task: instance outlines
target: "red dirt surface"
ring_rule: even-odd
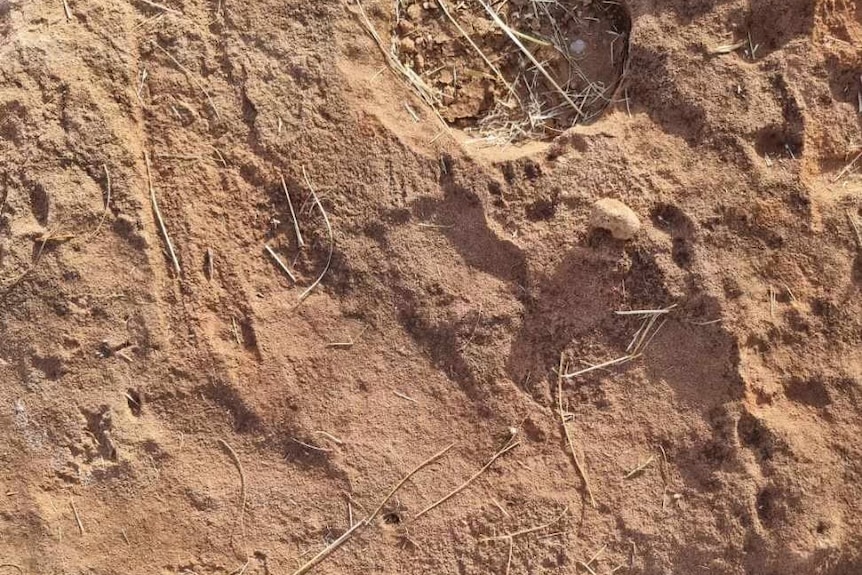
[[[583,563],[598,574],[854,574],[862,572],[862,251],[850,222],[862,227],[862,118],[858,111],[862,57],[862,4],[848,0],[633,0],[629,69],[617,102],[592,126],[573,128],[550,142],[495,149],[468,145],[464,134],[440,132],[439,121],[394,74],[359,20],[355,2],[162,0],[170,12],[143,0],[0,1],[0,573],[290,574],[338,537],[373,511],[401,478],[450,442],[453,449],[407,481],[375,519],[317,566],[313,573],[586,573]],[[676,306],[641,358],[565,381],[562,398],[579,460],[585,463],[596,505],[591,506],[559,422],[556,370],[562,353],[571,370],[622,356],[640,322],[614,311]],[[636,240],[623,243],[588,227],[591,204],[609,195],[637,211],[644,225]],[[150,203],[144,152],[152,158],[152,184],[182,271],[175,274]],[[519,443],[446,503],[417,519],[418,512],[469,479],[508,441],[512,427]],[[298,297],[325,268],[332,243],[308,184],[316,189],[335,238],[331,264],[322,282],[300,305]],[[382,32],[394,3],[362,3]],[[280,174],[297,212],[306,246],[298,248]],[[265,242],[295,271],[297,286],[268,258]],[[710,49],[745,40],[744,47],[710,56]],[[513,539],[489,539],[547,524]]]

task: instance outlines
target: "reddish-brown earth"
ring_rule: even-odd
[[[632,28],[627,76],[602,118],[548,140],[482,148],[469,133],[441,131],[440,121],[391,70],[364,26],[356,2],[162,0],[169,11],[140,0],[0,0],[0,573],[290,574],[349,528],[372,513],[400,478],[451,442],[452,450],[406,482],[375,519],[315,568],[314,573],[587,573],[582,561],[597,574],[854,574],[862,572],[862,253],[851,224],[862,225],[862,120],[862,3],[844,0],[630,0]],[[675,306],[641,358],[564,381],[562,402],[596,502],[591,505],[559,422],[556,372],[562,354],[571,371],[622,356],[641,322],[614,311]],[[592,203],[602,197],[619,198],[638,213],[644,226],[634,241],[621,242],[588,227]],[[415,515],[478,472],[508,440],[511,427],[519,443],[458,494],[420,518]],[[395,1],[361,4],[388,48]],[[151,208],[144,153],[150,155],[152,185],[181,269],[177,275]],[[297,246],[281,173],[298,216],[306,246]],[[298,277],[295,286],[271,260],[263,246],[268,243]],[[309,191],[312,185],[330,222],[334,243]],[[323,283],[298,302],[328,262]],[[519,537],[485,540],[551,523]],[[709,52],[745,40],[729,54]]]

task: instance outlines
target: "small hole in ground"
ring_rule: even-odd
[[[755,144],[755,148],[758,154],[762,156],[767,155],[774,157],[797,158],[801,155],[803,148],[803,143],[801,134],[793,132],[784,126],[771,125],[759,130],[756,135]]]
[[[399,524],[402,522],[402,518],[400,512],[394,511],[388,512],[383,514],[382,516],[384,523],[389,524]]]
[[[142,399],[140,393],[136,390],[132,388],[129,388],[126,393],[126,397],[128,406],[132,414],[137,417],[141,416],[142,408]]]
[[[819,534],[824,534],[828,531],[829,527],[825,522],[821,520],[817,524],[816,528],[816,532]]]

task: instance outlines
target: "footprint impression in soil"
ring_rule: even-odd
[[[409,72],[410,80],[448,123],[496,143],[510,143],[526,139],[549,139],[576,124],[595,121],[612,101],[626,68],[632,18],[623,0],[505,0],[492,3],[488,0],[398,0],[396,4],[392,34],[392,53]]]

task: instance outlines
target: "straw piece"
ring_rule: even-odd
[[[382,509],[399,488],[415,474],[422,469],[440,458],[448,452],[454,445],[454,442],[421,463],[401,479],[392,489],[379,505],[366,522],[370,523]]]
[[[512,30],[499,16],[494,9],[483,0],[477,0],[489,14],[497,26],[501,28],[542,74],[572,108],[582,116],[584,116],[584,112],[559,85],[556,81],[518,38]]]
[[[341,536],[320,552],[293,573],[292,575],[303,575],[309,571],[350,539],[357,530],[367,525],[367,521],[363,520],[355,524]]]
[[[303,165],[302,170],[304,178],[316,205],[321,213],[323,217],[329,236],[329,251],[326,265],[318,277],[299,297],[300,302],[304,300],[315,288],[322,280],[330,268],[334,251],[334,236],[329,219],[311,183],[304,166]]]
[[[505,85],[508,90],[520,104],[520,99],[517,93],[512,86],[503,76],[496,66],[491,62],[460,24],[455,19],[448,9],[444,0],[437,0],[437,1],[445,15],[467,41],[470,45],[479,55],[485,63],[494,73],[501,82]]]
[[[305,244],[302,237],[297,218],[286,183],[284,176],[281,173],[281,181],[284,193],[288,203],[294,226],[295,233],[297,240],[298,247],[302,248]]]
[[[144,150],[144,156],[145,160],[148,184],[152,207],[158,223],[159,227],[164,239],[176,273],[178,277],[181,272],[180,265],[175,252],[173,244],[169,236],[160,211],[152,183],[151,168],[150,160],[148,152]]]
[[[424,515],[456,495],[465,489],[476,479],[490,467],[496,460],[509,451],[517,447],[521,442],[510,443],[499,451],[477,472],[466,481],[452,491],[441,499],[434,503],[428,506],[417,514],[414,518],[414,521]]]
[[[276,263],[279,268],[295,283],[297,283],[297,278],[290,270],[281,258],[277,254],[272,247],[265,243],[264,247],[267,252]]]

